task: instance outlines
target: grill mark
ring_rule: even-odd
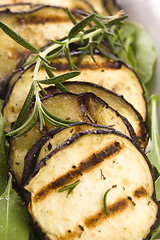
[[[104,210],[103,210],[89,217],[84,220],[84,224],[83,227],[79,225],[75,227],[72,231],[68,229],[64,234],[59,236],[59,240],[71,240],[77,237],[80,238],[85,230],[88,228],[90,229],[95,227],[100,224],[101,224],[101,222],[105,220],[109,217],[111,217],[122,212],[127,208],[129,204],[129,200],[127,199],[119,199],[118,201],[113,204],[108,206],[109,214],[108,216]]]
[[[87,172],[93,169],[94,168],[106,159],[113,155],[118,154],[119,152],[122,148],[119,142],[115,142],[108,146],[106,147],[100,151],[92,155],[85,160],[82,161],[77,167],[77,168],[70,171],[64,175],[58,178],[54,181],[50,183],[46,186],[41,189],[34,197],[34,201],[37,201],[41,199],[45,198],[46,195],[54,189],[57,189],[64,186],[83,174],[85,172]]]
[[[133,192],[133,196],[139,198],[147,196],[147,192],[145,188],[142,186],[141,186]]]
[[[119,214],[127,208],[129,204],[129,200],[126,198],[124,199],[120,199],[111,205],[108,206],[108,210],[109,214],[108,216],[104,210],[102,210],[99,212],[98,212],[91,216],[87,217],[84,221],[85,226],[88,228],[93,228],[97,226],[99,223],[100,225],[102,221],[106,220],[106,219],[118,214]]]
[[[98,63],[98,62],[97,60],[96,64],[88,61],[84,62],[82,60],[82,62],[79,67],[80,70],[98,70],[102,71],[106,69],[119,69],[121,68],[121,64],[120,62],[116,62],[106,61],[102,63]],[[70,70],[70,67],[68,63],[64,62],[51,62],[51,66],[56,68],[59,71]]]

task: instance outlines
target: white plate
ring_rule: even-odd
[[[153,81],[151,87],[150,85],[151,93],[156,93],[160,95],[160,31],[160,0],[117,0],[118,4],[123,7],[124,11],[129,15],[129,20],[131,20],[139,22],[143,24],[145,28],[150,34],[153,40],[158,56],[158,61],[157,61],[155,77],[154,76],[155,81]],[[159,100],[158,113],[158,118],[160,124],[160,98]]]

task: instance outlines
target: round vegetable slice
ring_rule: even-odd
[[[123,132],[126,135],[130,137],[136,138],[134,131],[130,123],[117,112],[110,107],[102,100],[95,95],[91,93],[75,94],[67,92],[62,92],[64,93],[59,93],[48,96],[43,99],[43,103],[48,110],[53,114],[63,119],[67,119],[72,121],[85,122],[89,122],[98,124],[103,125],[114,128],[119,131]],[[41,137],[43,133],[39,129],[39,124],[37,124],[32,130],[25,135],[18,138],[12,140],[10,153],[9,160],[9,164],[14,173],[19,185],[20,185],[23,173],[24,165],[24,159],[27,152],[32,145]],[[46,122],[46,129],[43,131],[48,131],[56,127]]]
[[[154,185],[151,171],[151,167],[146,156],[132,140],[120,133],[113,130],[94,130],[78,133],[63,143],[51,153],[48,154],[40,163],[25,188],[31,195],[31,199],[28,205],[28,208],[33,220],[39,227],[40,235],[43,233],[49,240],[64,239],[79,239],[86,240],[91,239],[95,240],[99,239],[106,240],[104,239],[117,240],[122,239],[127,240],[148,239],[157,221],[158,215],[158,206],[155,198]]]

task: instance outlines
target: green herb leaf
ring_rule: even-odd
[[[34,62],[39,56],[40,55],[37,55],[33,57],[23,65],[23,69],[24,68]]]
[[[87,53],[88,49],[84,49],[78,58],[77,63],[76,61],[76,66],[79,67],[79,66],[83,60]]]
[[[148,83],[152,77],[154,69],[155,64],[157,57],[156,51],[153,45],[153,42],[150,36],[146,31],[142,25],[136,23],[132,23],[135,28],[136,31],[135,36],[134,48],[135,52],[135,57],[137,61],[137,68],[138,66],[137,72],[140,78],[144,83]]]
[[[3,193],[5,189],[7,184],[8,170],[6,165],[6,161],[5,144],[4,128],[4,124],[2,115],[0,112],[0,194],[2,194]],[[3,101],[0,101],[0,111],[1,111],[3,103]]]
[[[49,77],[50,78],[54,78],[55,76],[52,70],[45,65],[45,69],[47,73],[47,74]],[[55,86],[60,90],[64,92],[64,91],[68,91],[66,87],[61,83],[55,84]],[[38,82],[37,83],[40,85]]]
[[[108,209],[107,206],[106,200],[108,193],[112,188],[111,188],[107,190],[104,195],[103,199],[103,203],[106,214],[109,215]]]
[[[156,109],[158,105],[159,96],[157,95],[152,95],[150,99],[150,110],[151,128],[151,136],[152,146],[151,150],[147,155],[152,165],[156,167],[157,170],[160,174],[160,138],[158,130],[158,125]]]
[[[120,23],[128,17],[128,15],[124,15],[124,16],[117,17],[106,22],[105,21],[105,26],[110,27],[112,26]]]
[[[7,240],[17,240],[19,239],[24,240],[28,240],[29,238],[29,220],[27,212],[25,207],[21,205],[22,201],[15,191],[12,188],[12,178],[10,174],[7,187],[5,191],[0,197],[0,207],[1,211],[0,218],[0,239]]]
[[[71,70],[73,70],[74,67],[73,64],[70,53],[70,50],[68,45],[66,45],[64,52],[65,52],[65,56],[69,64]]]
[[[157,55],[151,38],[142,25],[134,22],[126,22],[121,29],[119,33],[126,51],[121,50],[118,52],[118,56],[124,61],[132,66],[135,70],[143,83],[148,83],[151,79],[153,75],[155,63],[156,63]]]
[[[27,115],[30,109],[30,105],[31,106],[34,94],[34,85],[32,84],[29,92],[25,101],[21,110],[15,123],[12,130],[14,130],[20,127],[23,123],[24,122]]]
[[[68,37],[69,40],[74,37],[80,32],[89,24],[91,23],[91,22],[94,18],[96,14],[94,13],[90,15],[83,19],[75,25],[74,26],[70,31]]]
[[[56,84],[61,83],[65,81],[75,77],[79,75],[81,73],[78,71],[73,71],[71,72],[67,72],[69,73],[62,74],[53,78],[51,78],[44,80],[36,80],[40,83],[45,84]]]
[[[48,117],[52,118],[54,120],[58,123],[65,123],[68,124],[73,123],[75,122],[71,121],[59,118],[60,117],[57,117],[47,110],[47,109],[43,104],[42,102],[41,105],[41,106],[44,112],[45,113],[49,116]],[[64,125],[67,127],[68,127],[68,125]]]
[[[20,36],[20,35],[15,32],[5,24],[2,22],[0,22],[0,28],[10,37],[16,42],[25,48],[31,51],[36,53],[40,53],[40,51],[33,46],[26,40]]]
[[[68,196],[80,182],[80,180],[77,180],[77,181],[60,189],[58,191],[59,193],[64,191],[68,190]]]
[[[71,12],[67,7],[66,9],[67,13],[70,19],[74,25],[77,23],[76,19],[74,17]]]
[[[19,137],[24,135],[30,131],[36,124],[38,120],[38,113],[37,116],[35,118],[28,126],[23,132],[21,132],[14,137]]]

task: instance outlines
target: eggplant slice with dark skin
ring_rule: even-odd
[[[118,12],[119,8],[110,2],[111,3],[103,3],[103,1],[97,1],[96,6],[97,10],[95,10],[93,5],[88,1],[78,0],[62,1],[52,1],[43,1],[28,1],[26,2],[20,1],[20,3],[13,1],[5,1],[5,3],[0,5],[0,20],[6,24],[15,31],[27,40],[34,46],[39,49],[40,48],[47,43],[51,41],[51,39],[60,39],[66,36],[71,28],[73,27],[73,24],[69,18],[65,8],[69,8],[76,19],[83,18],[83,11],[96,12],[103,15],[109,15]],[[16,43],[11,40],[7,35],[0,31],[0,41],[1,45],[0,56],[0,80],[4,80],[5,77],[11,74],[20,60],[24,58],[28,51]],[[103,6],[108,6],[106,8]]]
[[[142,94],[143,90],[138,78],[133,71],[122,63],[118,62],[114,62],[96,54],[95,57],[97,59],[97,63],[93,63],[89,56],[86,57],[79,67],[82,72],[79,76],[74,78],[74,80],[77,80],[77,83],[71,83],[74,81],[69,81],[63,84],[68,86],[68,90],[72,92],[78,93],[85,92],[92,92],[94,93],[108,103],[111,107],[115,109],[123,116],[129,120],[133,127],[142,148],[146,147],[148,140],[148,129],[145,122],[146,114],[146,103],[144,95]],[[3,113],[5,125],[5,130],[6,132],[10,131],[12,122],[14,122],[18,116],[20,110],[31,85],[34,66],[32,66],[24,70],[13,85],[8,94],[6,98]],[[143,119],[141,115],[132,104],[126,101],[126,99],[130,94],[132,87],[130,87],[128,91],[127,85],[128,86],[133,84],[137,86],[140,95],[142,96],[134,98],[132,103],[136,101],[136,106],[138,105],[138,101],[140,101],[143,114]],[[64,58],[58,58],[52,62],[52,65],[56,67],[56,74],[61,74],[70,70],[69,67]],[[112,91],[114,89],[109,85],[118,80],[121,87],[120,92],[125,93],[123,97],[120,93],[116,93]],[[46,73],[42,67],[39,73],[39,78],[44,79],[46,78]],[[47,89],[48,93],[53,93],[57,90],[52,87]],[[111,90],[96,84],[97,81],[100,84],[107,85]],[[126,81],[127,80],[129,84],[122,84],[122,80]],[[136,88],[133,87],[133,92],[136,92]],[[74,61],[76,61],[77,57],[73,57]],[[93,85],[92,82],[95,82]]]
[[[35,223],[39,228],[45,237],[50,240],[62,239],[61,240],[72,239],[77,240],[80,238],[84,240],[90,239],[95,240],[99,239],[104,240],[117,240],[121,239],[126,240],[131,239],[133,240],[144,239],[148,240],[157,221],[159,212],[155,194],[154,183],[151,170],[151,166],[146,156],[136,144],[130,139],[121,133],[114,130],[102,130],[82,131],[74,135],[49,154],[40,162],[25,188],[31,195],[30,201],[28,205],[28,209]]]
[[[24,168],[22,180],[22,186],[24,186],[33,172],[34,172],[35,167],[38,165],[41,160],[42,159],[57,147],[69,138],[75,134],[81,132],[85,130],[100,129],[113,129],[102,125],[97,125],[97,124],[81,122],[81,123],[70,124],[70,128],[57,128],[49,131],[40,138],[28,151],[25,157],[24,162]]]
[[[62,92],[64,93],[59,93],[48,96],[43,99],[43,103],[50,112],[56,116],[60,117],[60,118],[72,121],[81,122],[89,122],[114,128],[115,129],[130,137],[133,137],[136,141],[136,136],[134,131],[131,125],[126,118],[122,116],[115,110],[114,110],[107,104],[102,100],[92,93],[75,94],[67,92]],[[43,132],[39,130],[39,124],[37,124],[32,130],[25,135],[18,138],[14,138],[11,143],[11,147],[10,151],[9,162],[10,167],[13,172],[18,183],[20,186],[23,173],[24,165],[24,160],[25,156],[32,145],[42,136]],[[43,131],[48,131],[54,128],[54,126],[46,122],[46,127]]]
[[[27,40],[34,46],[39,49],[40,48],[51,41],[51,39],[60,39],[66,36],[69,32],[73,25],[66,11],[63,7],[45,6],[42,6],[34,8],[27,11],[17,13],[8,10],[0,12],[0,20],[6,24],[16,32]],[[23,59],[28,52],[29,51],[16,43],[10,38],[0,29],[0,42],[1,46],[0,53],[0,70],[1,68],[0,76],[0,80],[7,76],[13,71],[20,60]]]
[[[107,103],[114,109],[116,110],[130,122],[136,134],[138,140],[140,144],[143,149],[147,146],[148,140],[148,128],[145,121],[144,122],[142,118],[138,111],[130,104],[119,94],[114,93],[114,92],[99,85],[90,82],[74,81],[71,81],[63,83],[64,85],[68,90],[70,92],[76,93],[91,92],[95,94]],[[56,92],[61,92],[56,87],[52,86],[45,89],[48,95],[52,94]],[[45,96],[45,95],[42,91],[41,94]]]

